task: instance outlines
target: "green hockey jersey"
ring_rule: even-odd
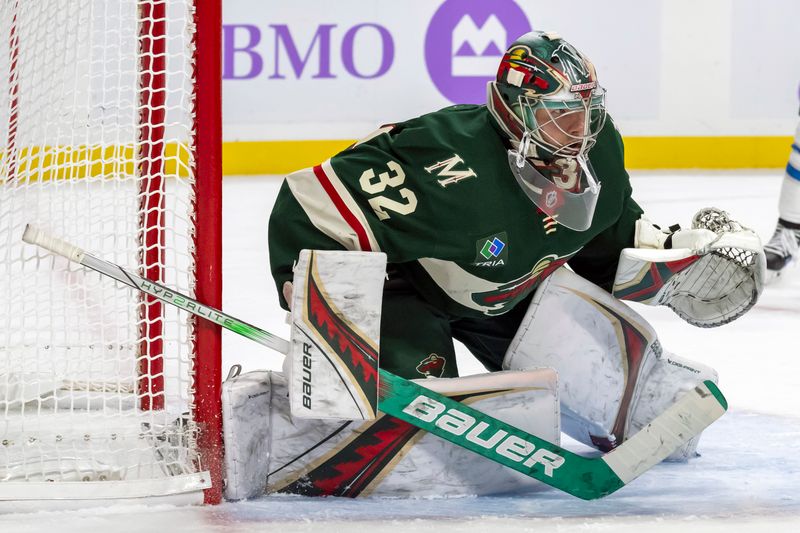
[[[422,297],[453,317],[476,317],[503,314],[532,292],[545,277],[566,262],[580,275],[609,290],[621,249],[633,245],[635,223],[643,212],[631,197],[631,187],[623,162],[623,141],[609,119],[588,156],[602,187],[591,227],[582,233],[568,229],[540,211],[525,195],[509,169],[506,143],[485,106],[458,105],[383,128],[316,167],[296,172],[285,178],[269,221],[269,248],[272,273],[279,289],[292,278],[292,266],[301,249],[341,249],[386,252],[389,263],[413,284]]]

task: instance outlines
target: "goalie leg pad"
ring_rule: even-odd
[[[227,500],[238,500],[256,497],[263,494],[270,461],[271,425],[269,420],[272,410],[272,382],[277,373],[265,371],[258,371],[230,377],[224,381],[222,388],[223,437],[225,446],[225,460],[226,480],[224,496]],[[285,381],[282,388],[286,390]]]
[[[671,354],[665,359],[655,331],[639,314],[598,287],[563,267],[549,277],[538,289],[504,359],[503,369],[518,370],[547,366],[558,371],[563,431],[578,441],[605,451],[612,449],[670,406],[681,393],[706,379],[717,379],[713,370],[680,360]]]
[[[225,496],[229,499],[254,497],[267,493],[289,493],[313,496],[331,495],[352,497],[370,495],[401,497],[477,495],[539,490],[545,486],[531,478],[488,460],[393,417],[381,414],[373,421],[315,420],[292,417],[289,408],[287,381],[279,372],[252,372],[226,381],[223,389],[227,479]],[[459,400],[524,430],[558,444],[560,435],[556,377],[551,368],[524,372],[504,372],[459,378],[423,379],[417,383]],[[504,435],[488,435],[477,427],[468,431],[481,442],[498,445]]]
[[[386,254],[345,251],[318,251],[302,250],[295,268],[293,284],[290,383],[292,414],[309,418],[330,418],[373,419],[376,414],[377,398],[379,341],[382,294],[386,268]]]
[[[633,435],[672,405],[684,394],[692,389],[697,383],[707,380],[717,383],[718,379],[717,371],[708,366],[682,358],[665,350],[658,350],[655,363],[651,366],[648,374],[643,377],[638,400],[632,411],[628,435]],[[699,434],[670,455],[666,460],[675,461],[685,461],[697,455],[696,450],[700,438]]]

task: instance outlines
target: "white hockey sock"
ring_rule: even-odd
[[[786,169],[779,200],[779,217],[783,220],[795,224],[800,224],[800,126],[799,126]]]

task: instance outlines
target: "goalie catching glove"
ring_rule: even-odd
[[[617,298],[655,305],[666,305],[687,322],[700,327],[715,327],[731,322],[749,310],[756,302],[763,289],[766,264],[760,239],[754,232],[731,219],[729,213],[715,208],[704,208],[694,216],[691,229],[683,230],[676,226],[664,231],[643,218],[636,223],[635,248],[624,249],[621,255],[612,292]]]

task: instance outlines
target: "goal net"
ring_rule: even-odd
[[[219,330],[196,322],[186,314],[20,241],[25,225],[30,222],[107,260],[138,270],[141,275],[218,306],[218,283],[208,281],[208,272],[219,275],[217,251],[205,249],[218,239],[218,173],[203,160],[214,152],[197,145],[219,146],[219,130],[200,130],[202,118],[219,109],[219,101],[202,94],[199,81],[202,65],[200,31],[219,32],[218,20],[204,27],[200,0],[194,0],[144,0],[8,0],[0,6],[0,350],[0,500],[25,500],[153,497],[196,492],[211,488],[218,461],[207,449],[217,447],[215,375],[200,375],[218,367]]]

